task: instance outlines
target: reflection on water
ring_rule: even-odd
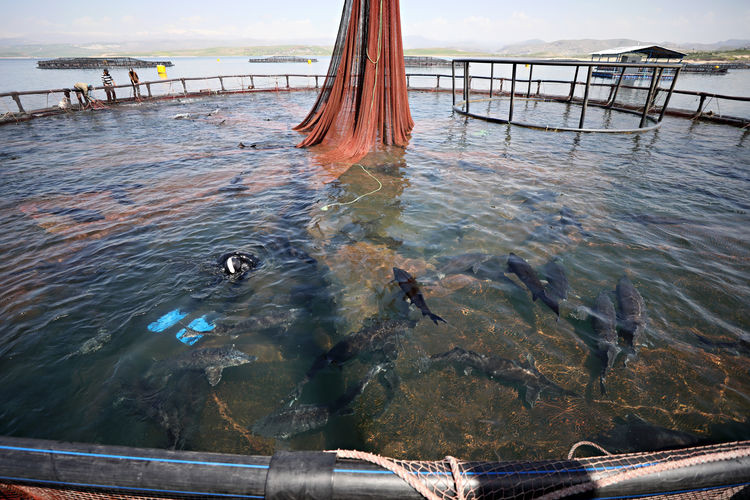
[[[750,437],[746,421],[750,405],[748,352],[750,260],[748,240],[748,147],[741,130],[667,118],[659,131],[640,135],[553,134],[485,123],[450,114],[450,95],[411,94],[415,133],[407,149],[385,148],[369,155],[360,163],[383,187],[359,167],[331,169],[318,163],[314,152],[293,148],[301,136],[291,131],[316,97],[311,93],[241,96],[127,107],[100,113],[40,120],[2,129],[0,309],[5,326],[0,337],[0,434],[132,445],[268,454],[277,447],[308,448],[356,447],[394,456],[431,459],[449,454],[471,459],[559,457],[575,440],[616,434],[628,420],[692,435],[697,439]],[[607,376],[607,394],[600,393],[598,342],[589,315],[599,293],[608,293],[616,305],[616,283],[627,274],[644,300],[647,319],[635,356],[626,364],[627,345]],[[558,317],[505,265],[511,252],[524,259],[539,278],[552,258],[563,268],[569,285]],[[448,322],[436,325],[408,303],[394,278],[394,266],[412,274],[429,309]],[[261,263],[241,280],[227,280],[216,263],[219,256],[234,250],[255,254]],[[519,366],[567,392],[529,393],[530,381],[508,371]],[[471,363],[434,364],[429,358],[457,347],[475,354]],[[176,338],[201,318],[214,327],[191,346]],[[210,348],[230,346],[258,359],[236,365]],[[147,326],[176,310],[182,317],[155,334]],[[274,415],[297,435],[277,441]],[[208,374],[219,365],[221,381],[211,387]],[[491,359],[502,367],[491,373],[478,359]],[[201,119],[173,119],[186,112]]]

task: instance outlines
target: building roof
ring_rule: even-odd
[[[640,46],[621,47],[599,51],[591,54],[593,56],[613,56],[631,53],[638,53],[647,55],[650,58],[683,58],[686,54],[655,45],[646,45]]]

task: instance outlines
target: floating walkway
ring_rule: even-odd
[[[449,67],[452,65],[450,60],[437,57],[409,56],[404,56],[405,67]]]
[[[590,443],[582,442],[573,447],[567,459],[538,461],[494,462],[463,461],[450,456],[434,462],[397,460],[362,452],[344,450],[297,452],[280,451],[271,457],[144,449],[0,437],[0,496],[7,498],[89,498],[252,498],[273,500],[297,498],[365,498],[386,500],[426,498],[432,500],[472,499],[479,500],[519,498],[537,499],[570,498],[690,498],[694,499],[745,498],[750,490],[750,441],[667,451],[573,459],[575,447]]]
[[[141,82],[139,86],[141,95],[137,97],[133,96],[133,87],[129,84],[114,86],[123,91],[114,103],[106,103],[103,99],[104,86],[95,86],[93,90],[94,101],[88,106],[80,106],[76,101],[75,90],[68,88],[0,93],[0,125],[25,121],[35,118],[92,109],[96,110],[135,102],[165,100],[240,93],[308,91],[318,89],[325,79],[325,75],[279,74],[256,75],[230,75],[169,79]],[[560,97],[581,103],[582,99],[573,95],[576,88],[585,86],[586,82],[579,79],[577,74],[572,80],[534,79],[530,73],[528,79],[473,75],[469,74],[467,85],[462,87],[468,92],[484,97],[502,96],[542,100],[547,98]],[[696,110],[668,108],[665,115],[726,124],[747,129],[750,125],[750,119],[725,115],[706,110],[709,103],[720,103],[722,107],[735,102],[750,102],[750,97],[742,97],[674,89],[672,94],[694,97],[698,104]],[[455,92],[452,86],[453,81],[463,81],[463,74],[451,74],[419,73],[406,73],[407,87],[410,91]],[[663,94],[669,90],[656,85],[649,113],[661,113],[661,107],[653,105],[659,93]],[[552,96],[542,91],[542,86],[550,87],[555,85],[567,90],[563,95]],[[602,83],[590,82],[590,88],[606,87],[610,89],[613,97],[616,93],[617,83]],[[631,91],[644,91],[644,87],[628,85],[620,81],[619,88]],[[636,107],[630,111],[642,112],[642,107]],[[605,105],[609,102],[597,103],[592,100],[592,104]],[[514,63],[524,64],[518,60]]]
[[[269,56],[267,57],[251,57],[248,62],[253,63],[301,63],[314,62],[318,62],[318,60],[314,58],[307,57],[293,56]]]
[[[47,60],[40,60],[37,64],[39,69],[98,69],[114,67],[139,68],[148,68],[160,65],[171,68],[174,64],[170,61],[146,61],[129,57],[99,58],[86,58],[59,58]]]

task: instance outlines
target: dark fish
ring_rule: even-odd
[[[461,274],[475,274],[481,264],[493,257],[489,254],[481,253],[468,253],[459,255],[444,257],[438,257],[437,260],[439,265],[438,272],[444,275]]]
[[[176,358],[169,360],[162,365],[160,365],[160,369],[165,370],[168,376],[175,370],[183,369],[204,371],[211,386],[216,386],[221,379],[223,369],[225,368],[243,365],[255,361],[258,357],[245,354],[237,349],[233,345],[216,348],[207,348],[191,350]]]
[[[186,331],[180,338],[184,340],[199,336],[214,336],[235,335],[272,329],[284,331],[288,330],[302,314],[302,309],[298,308],[276,308],[275,310],[258,314],[237,323],[233,323],[218,322],[213,330],[200,332],[192,330],[188,327],[185,327]]]
[[[600,377],[600,386],[602,394],[606,394],[604,382],[606,377],[614,364],[615,359],[620,350],[617,344],[616,321],[616,317],[614,305],[606,292],[601,292],[598,296],[595,303],[592,316],[592,322],[594,331],[598,338],[597,346],[599,355],[602,362],[602,367]]]
[[[362,394],[367,386],[377,374],[384,370],[384,364],[378,364],[370,369],[364,378],[352,386],[341,396],[332,402],[318,405],[308,404],[302,404],[289,407],[283,407],[261,419],[253,425],[252,430],[255,434],[281,439],[287,439],[295,435],[322,427],[327,424],[332,417],[347,413],[351,404]]]
[[[695,334],[698,339],[703,345],[707,346],[713,350],[718,349],[727,350],[738,355],[743,354],[750,354],[750,333],[743,332],[741,333],[738,341],[715,341],[701,335]]]
[[[645,325],[645,303],[639,292],[635,288],[627,276],[623,275],[617,284],[616,289],[618,308],[618,319],[620,330],[628,344],[633,348],[639,343],[639,339]]]
[[[572,210],[564,206],[559,210],[560,217],[558,223],[563,226],[572,226],[578,229],[580,233],[584,236],[591,236],[591,234],[584,230],[583,226],[578,219],[578,215],[577,217]]]
[[[111,341],[111,335],[106,328],[100,328],[96,336],[89,339],[82,344],[79,349],[63,357],[62,359],[67,359],[74,356],[85,355],[98,351],[107,343]]]
[[[591,439],[612,453],[630,453],[650,451],[657,451],[670,449],[691,447],[700,444],[700,439],[695,435],[654,425],[632,414],[628,414],[623,418],[617,418],[613,428]]]
[[[533,302],[539,298],[559,316],[559,303],[547,295],[541,282],[535,272],[527,262],[513,253],[510,253],[507,263],[509,272],[516,274],[518,277],[531,292]]]
[[[545,287],[545,291],[548,297],[554,301],[559,302],[567,299],[569,284],[564,270],[555,259],[548,261],[543,267],[542,271],[547,281],[547,286]]]
[[[412,304],[419,308],[423,316],[428,316],[437,325],[439,320],[440,321],[447,323],[444,319],[432,313],[426,304],[424,298],[421,293],[418,285],[415,279],[407,271],[394,267],[393,270],[395,279],[401,289]]]
[[[492,355],[485,355],[455,347],[451,351],[430,356],[430,364],[437,365],[452,364],[464,372],[468,369],[475,370],[492,379],[511,384],[522,386],[525,392],[524,399],[532,408],[539,398],[541,393],[546,392],[556,395],[566,395],[577,396],[577,394],[557,386],[543,375],[528,361],[522,364],[516,361]]]
[[[337,343],[328,351],[317,358],[307,372],[304,379],[296,386],[289,399],[292,403],[300,397],[306,383],[313,379],[318,372],[332,364],[340,367],[348,361],[366,352],[372,352],[379,351],[387,357],[390,353],[395,352],[398,346],[398,335],[414,327],[417,323],[413,320],[400,318],[394,319],[369,318],[361,329],[345,337]]]

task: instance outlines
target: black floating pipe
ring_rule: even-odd
[[[140,496],[167,496],[171,498],[265,498],[272,500],[307,498],[315,500],[357,498],[375,500],[418,499],[422,496],[397,475],[374,464],[359,460],[338,459],[333,452],[279,452],[272,457],[177,451],[68,443],[31,439],[0,437],[0,483],[22,486],[26,485],[62,490]],[[698,447],[686,455],[678,451],[656,453],[620,460],[616,456],[588,459],[530,462],[465,462],[460,466],[464,471],[464,493],[487,499],[525,496],[533,492],[549,492],[589,481],[590,475],[602,471],[602,460],[609,460],[607,470],[629,472],[642,470],[647,473],[650,465],[671,463],[676,458],[672,453],[695,458],[702,455]],[[691,465],[641,476],[585,493],[575,498],[610,497],[637,497],[734,486],[750,488],[750,441],[704,448],[708,460],[694,460]],[[409,471],[439,496],[450,495],[453,484],[451,472],[446,463],[436,462],[427,470],[426,463],[419,462],[419,471]],[[726,452],[733,457],[712,458],[711,453]]]

